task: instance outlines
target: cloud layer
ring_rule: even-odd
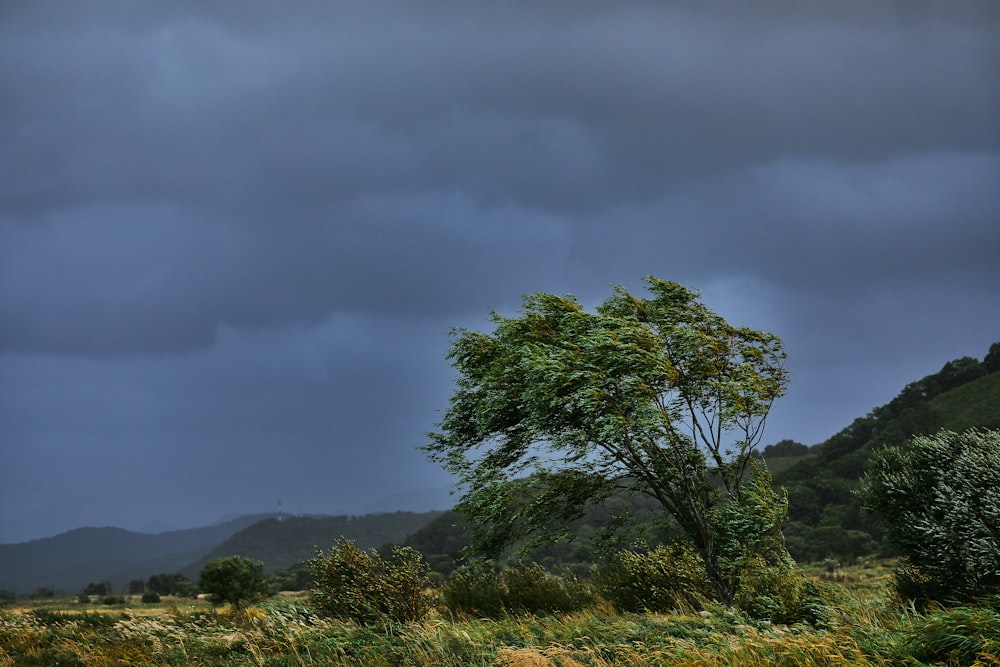
[[[737,321],[777,332],[786,340],[795,382],[771,422],[772,437],[818,442],[952,357],[981,356],[1000,335],[1000,85],[997,3],[813,2],[794,8],[763,0],[702,7],[693,3],[407,3],[391,2],[304,2],[292,8],[265,3],[18,3],[0,9],[0,82],[0,392],[0,542],[37,536],[83,523],[143,524],[146,516],[185,525],[227,513],[271,508],[278,496],[309,511],[361,511],[449,485],[415,450],[448,401],[447,330],[456,325],[482,326],[491,307],[509,313],[529,291],[573,292],[592,305],[607,296],[609,282],[637,288],[647,273],[702,288],[708,304]],[[94,490],[107,475],[141,495],[183,488],[183,500],[122,505],[118,492]],[[48,505],[30,492],[41,485],[62,489]]]

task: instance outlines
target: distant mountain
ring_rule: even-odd
[[[441,515],[441,511],[422,512],[400,512],[374,514],[358,517],[344,516],[322,517],[295,517],[271,518],[260,521],[234,534],[200,558],[189,562],[181,571],[193,579],[208,560],[219,557],[238,555],[263,561],[267,573],[289,568],[315,556],[317,547],[327,550],[341,537],[353,540],[362,548],[367,549],[391,543],[400,544],[409,535]]]
[[[153,573],[174,572],[209,553],[211,549],[237,532],[271,514],[247,515],[211,526],[153,534],[139,533],[111,527],[97,528],[89,527],[77,529],[51,537],[15,544],[0,544],[0,588],[24,594],[43,586],[59,591],[77,592],[90,582],[111,581],[116,591],[122,589],[132,579],[144,579]]]

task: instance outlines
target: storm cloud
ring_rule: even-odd
[[[138,3],[4,3],[0,16],[0,542],[28,539],[81,525],[191,526],[231,514],[275,509],[336,513],[446,506],[449,480],[416,450],[447,404],[452,374],[445,360],[449,327],[484,327],[489,310],[514,313],[523,294],[544,289],[599,303],[615,282],[638,290],[646,273],[702,289],[707,304],[736,322],[773,331],[785,339],[794,383],[769,422],[768,440],[819,442],[953,357],[982,355],[1000,336],[1000,10],[995,2],[722,3],[648,2],[466,3],[462,2]]]

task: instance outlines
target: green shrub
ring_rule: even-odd
[[[582,609],[592,602],[594,596],[589,586],[567,571],[561,576],[554,575],[536,562],[520,562],[498,571],[490,564],[482,561],[460,567],[442,586],[442,601],[451,612],[484,617],[497,617],[507,612],[546,613],[577,611]]]
[[[872,455],[868,470],[856,493],[866,509],[880,513],[885,524],[887,537],[905,556],[904,566],[896,575],[897,593],[922,607],[931,602],[965,601],[1000,591],[1000,430],[972,430],[961,433],[942,431],[935,435],[914,437],[905,447],[887,447]]]
[[[383,622],[389,620],[402,623],[418,620],[425,616],[431,605],[431,597],[424,592],[429,568],[418,551],[407,547],[393,547],[391,559],[384,559],[374,550],[367,553],[350,540],[339,540],[326,556],[321,549],[316,557],[308,562],[315,581],[311,600],[319,613],[336,618],[353,620],[364,625]]]
[[[155,604],[161,602],[161,596],[155,591],[149,591],[145,592],[142,596],[141,601],[146,604]]]
[[[492,564],[476,561],[461,567],[454,571],[441,587],[442,600],[446,607],[453,612],[482,617],[496,617],[503,613],[505,595],[498,573]]]
[[[120,604],[124,604],[126,599],[122,596],[116,595],[106,595],[101,598],[101,603],[108,606]]]
[[[753,557],[745,565],[736,599],[736,606],[750,618],[784,624],[807,623],[815,626],[822,625],[827,617],[827,603],[818,585],[805,579],[796,569],[791,560],[770,564],[760,557]]]
[[[691,549],[684,545],[677,544],[668,546],[660,546],[649,552],[623,551],[610,557],[595,570],[595,577],[598,593],[621,611],[631,612],[689,610],[702,608],[706,601],[713,598],[713,593],[700,557]]]

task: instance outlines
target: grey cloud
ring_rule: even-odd
[[[444,358],[450,325],[485,326],[490,308],[512,314],[524,292],[573,292],[590,306],[607,297],[610,282],[639,290],[647,273],[703,288],[707,304],[737,322],[774,331],[786,340],[795,382],[771,421],[774,438],[822,439],[951,357],[983,354],[996,337],[1000,238],[1000,79],[997,2],[686,3],[680,2],[345,3],[138,3],[123,1],[0,4],[0,441],[0,535],[26,535],[59,513],[38,499],[14,517],[13,503],[53,474],[75,506],[60,526],[104,516],[129,521],[150,508],[115,507],[115,494],[87,494],[101,472],[148,465],[192,492],[156,518],[185,523],[209,506],[213,516],[246,510],[280,461],[296,484],[275,492],[313,512],[371,507],[375,495],[433,488],[447,483],[414,449],[447,401],[450,373]],[[229,498],[212,484],[235,450],[246,456],[226,476]]]

